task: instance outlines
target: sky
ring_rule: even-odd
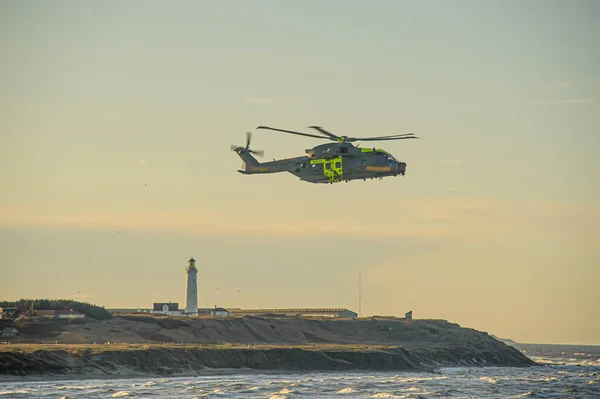
[[[17,0],[0,2],[0,299],[71,298],[111,308],[150,308],[153,302],[184,302],[187,259],[197,259],[200,305],[231,307],[343,307],[369,315],[402,315],[411,309],[415,318],[443,319],[521,342],[600,344],[600,196],[598,147],[600,120],[600,4],[595,1],[327,1],[177,1],[40,2]],[[299,156],[325,141],[256,129],[259,125],[310,132],[307,126],[319,125],[338,135],[369,136],[414,132],[421,140],[388,141],[378,145],[408,165],[406,176],[328,185],[308,184],[287,173],[247,177],[236,172],[242,162],[229,146],[244,143],[246,131],[254,132],[251,148],[264,150],[266,160]],[[359,274],[363,299],[359,307]]]

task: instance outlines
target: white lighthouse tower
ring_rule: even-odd
[[[193,257],[189,260],[189,265],[186,269],[187,273],[187,281],[186,304],[185,313],[189,316],[198,316],[197,289],[197,269],[195,265],[195,261]]]

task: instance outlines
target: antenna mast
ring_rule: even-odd
[[[361,297],[361,274],[359,271],[359,317],[360,317],[362,312],[361,311],[361,306],[362,302]]]

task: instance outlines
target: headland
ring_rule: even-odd
[[[19,337],[4,338],[0,350],[0,379],[42,378],[46,376],[88,378],[171,375],[176,376],[196,375],[210,372],[245,371],[340,371],[363,370],[430,371],[443,367],[476,366],[526,367],[536,364],[518,350],[486,333],[443,320],[407,319],[389,317],[351,318],[269,317],[256,316],[183,318],[165,316],[124,314],[101,320],[87,318],[80,320],[67,320],[40,318],[17,319],[12,323],[19,331]]]

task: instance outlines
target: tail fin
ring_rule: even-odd
[[[243,161],[241,168],[242,169],[237,171],[244,174],[250,174],[254,168],[260,165],[260,162],[253,157],[249,152],[242,150],[235,151]]]
[[[261,164],[250,154],[255,154],[262,157],[265,153],[261,150],[253,150],[249,148],[251,140],[252,134],[251,132],[246,132],[246,144],[244,147],[240,146],[232,145],[231,150],[237,153],[243,161],[242,169],[237,171],[246,174],[250,174],[254,170],[258,169],[257,167]]]

